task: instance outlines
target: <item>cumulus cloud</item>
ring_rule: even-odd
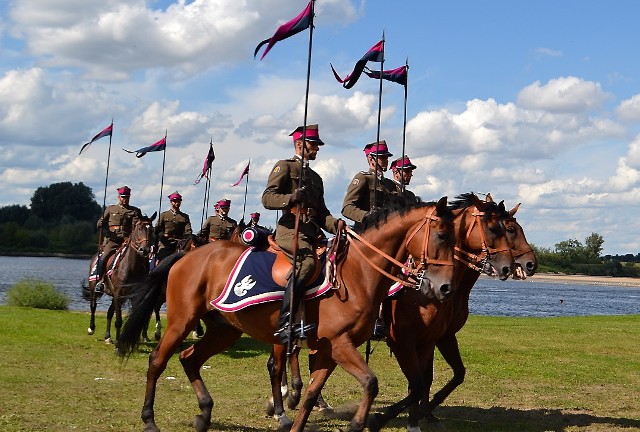
[[[545,110],[549,112],[564,113],[579,113],[588,112],[598,108],[606,101],[611,98],[611,95],[603,91],[599,83],[584,80],[580,78],[570,76],[550,80],[544,85],[537,81],[521,90],[518,96],[517,101],[518,105],[524,108]]]
[[[630,122],[636,122],[640,120],[640,95],[635,95],[630,98],[622,101],[616,109],[616,113],[618,117],[621,121]]]

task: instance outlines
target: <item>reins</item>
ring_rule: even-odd
[[[148,244],[150,241],[149,237],[142,239],[138,239],[136,238],[135,242],[131,241],[131,235],[127,240],[132,248],[140,255],[142,255],[140,251],[141,246],[146,243]],[[141,224],[143,222],[139,222],[135,225]]]
[[[426,225],[425,235],[423,241],[420,264],[417,268],[405,265],[378,248],[347,226],[345,227],[345,231],[353,238],[357,239],[364,245],[393,264],[406,274],[404,279],[394,276],[369,259],[357,243],[351,242],[352,247],[365,261],[380,273],[390,279],[408,288],[418,289],[421,285],[424,278],[424,268],[427,264],[446,265],[453,265],[453,261],[438,260],[427,257],[427,248],[430,228],[429,221],[440,221],[440,217],[433,215],[435,211],[435,207],[430,209],[422,220],[408,237],[405,243],[406,249],[413,238],[422,227]],[[410,277],[416,278],[416,282],[408,282],[406,279]]]

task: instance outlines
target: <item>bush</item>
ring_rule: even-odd
[[[7,293],[9,306],[29,307],[34,308],[54,310],[67,310],[70,302],[69,298],[65,295],[57,291],[52,283],[36,279],[23,279],[10,288]]]

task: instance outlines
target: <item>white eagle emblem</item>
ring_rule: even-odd
[[[251,289],[256,285],[256,281],[252,279],[251,275],[247,275],[239,282],[234,285],[234,292],[237,296],[241,297],[245,295]]]

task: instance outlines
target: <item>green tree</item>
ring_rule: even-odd
[[[600,255],[603,249],[604,240],[602,236],[597,233],[593,232],[592,234],[585,239],[585,249],[596,258],[600,257]]]
[[[92,190],[81,182],[76,184],[69,182],[62,182],[43,187],[39,187],[34,193],[31,200],[31,211],[37,216],[45,221],[57,223],[65,216],[70,217],[76,220],[87,221],[93,221],[97,220],[101,212],[101,207],[97,204]]]
[[[3,207],[0,207],[0,224],[11,222],[15,222],[21,225],[25,222],[30,215],[30,211],[27,207],[23,205],[18,205],[16,204]]]

